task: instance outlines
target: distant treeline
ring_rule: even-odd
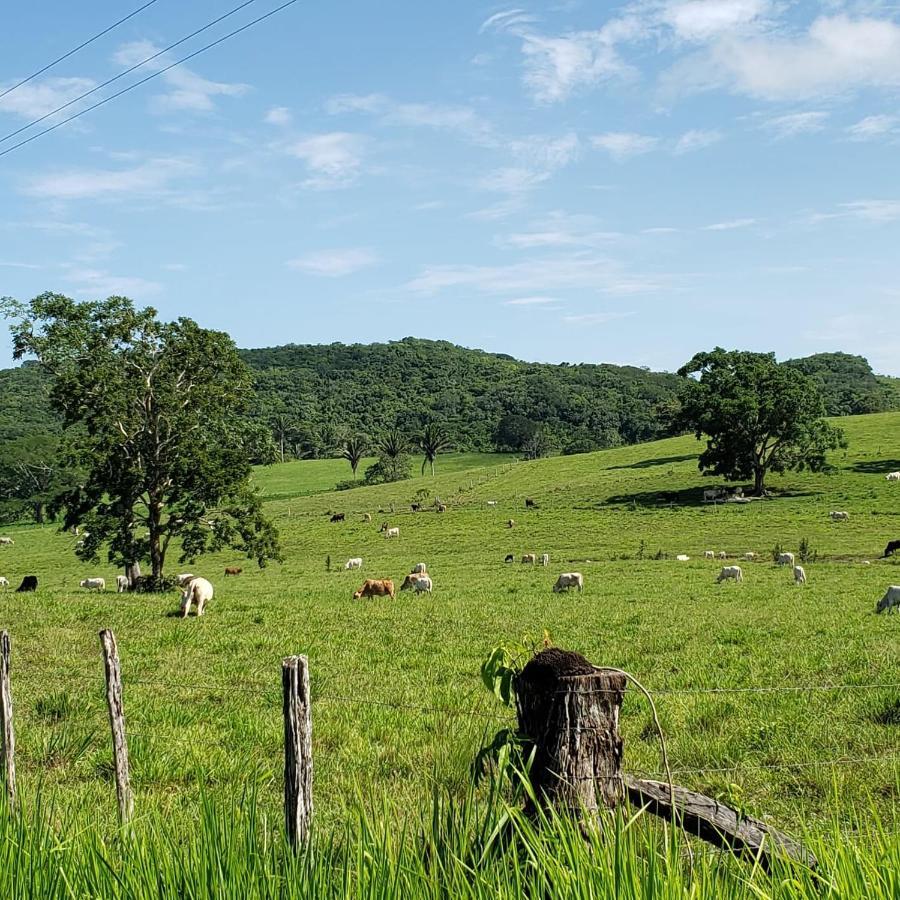
[[[456,450],[522,450],[539,430],[546,448],[568,454],[657,439],[674,433],[682,380],[675,375],[635,367],[564,363],[556,365],[521,362],[509,356],[463,348],[447,342],[409,338],[386,344],[352,345],[293,345],[240,352],[255,374],[258,399],[253,414],[259,425],[270,430],[278,455],[303,458],[331,456],[348,437],[362,433],[374,441],[389,427],[416,436],[429,421],[438,424]],[[7,447],[6,457],[33,456],[36,440],[47,456],[61,429],[48,404],[49,380],[37,364],[26,364],[19,368],[0,371],[0,440]],[[864,357],[830,352],[788,362],[814,379],[822,391],[829,415],[846,415],[900,409],[900,380],[875,376]]]

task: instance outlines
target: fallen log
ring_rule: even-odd
[[[674,821],[683,831],[736,854],[750,854],[768,870],[774,858],[790,859],[814,870],[817,866],[817,860],[811,851],[791,837],[759,820],[744,815],[714,799],[679,786],[673,786],[675,808]],[[625,775],[625,785],[629,801],[664,819],[673,820],[672,798],[669,783],[637,778]]]

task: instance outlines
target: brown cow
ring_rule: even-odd
[[[353,599],[359,599],[362,597],[368,597],[389,595],[393,600],[395,597],[394,581],[387,579],[383,580],[367,579],[362,587],[353,594]]]
[[[242,567],[226,567],[224,571],[224,576],[239,576],[242,572]]]

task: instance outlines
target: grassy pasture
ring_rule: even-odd
[[[309,463],[279,465],[257,475],[284,536],[286,563],[225,580],[221,568],[242,561],[227,555],[171,568],[210,576],[217,591],[204,619],[177,619],[177,598],[88,594],[77,587],[83,576],[116,574],[107,565],[83,566],[71,553],[75,539],[45,526],[7,529],[17,543],[0,551],[0,572],[14,584],[27,572],[40,575],[38,594],[0,596],[0,625],[12,632],[20,787],[28,799],[41,788],[81,822],[112,826],[115,812],[97,630],[114,628],[122,655],[137,811],[160,816],[175,833],[191,832],[202,795],[227,803],[255,788],[261,816],[277,824],[280,814],[280,659],[293,652],[309,654],[313,684],[316,816],[323,829],[341,825],[361,803],[389,820],[427,809],[433,787],[463,796],[469,764],[482,739],[512,720],[481,687],[477,668],[491,646],[548,630],[557,644],[581,651],[594,662],[626,668],[656,693],[676,780],[791,828],[821,833],[855,830],[875,812],[891,832],[900,829],[900,616],[875,616],[873,607],[889,583],[900,583],[900,562],[876,560],[888,539],[900,537],[900,486],[886,482],[884,473],[900,468],[900,414],[842,419],[851,447],[835,455],[836,473],[772,478],[776,499],[743,505],[703,505],[696,440],[681,438],[587,455],[451,471],[439,459],[437,477],[337,493],[313,493],[327,480]],[[658,772],[660,755],[647,708],[636,692],[628,692],[622,716],[627,771]],[[355,602],[349,598],[364,577],[401,577],[422,559],[435,579],[435,597]],[[770,561],[774,545],[796,551],[802,538],[818,553],[802,589]],[[740,585],[714,583],[719,564],[702,560],[704,549],[759,553]],[[584,595],[556,596],[549,591],[557,573],[575,569],[585,574]],[[423,487],[449,504],[447,513],[411,513],[409,503]],[[505,554],[551,553],[551,568],[503,564]],[[400,540],[387,540],[376,530],[383,520],[400,527]],[[363,573],[339,570],[346,558],[364,557]],[[832,508],[850,511],[850,522],[831,523]],[[346,512],[346,524],[329,524],[332,511]],[[539,509],[525,510],[524,497],[533,497]]]

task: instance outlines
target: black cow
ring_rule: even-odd
[[[513,554],[508,554],[505,558],[505,563],[512,563],[514,562],[514,558]]]
[[[525,508],[537,508],[535,501],[531,498],[525,498]]]
[[[886,558],[894,554],[895,552],[900,551],[900,540],[893,540],[888,543],[883,554],[884,558]]]
[[[28,575],[24,577],[22,582],[17,589],[17,592],[32,592],[37,590],[38,584],[37,576],[32,575]]]
[[[345,513],[336,513],[331,516],[330,521],[333,523],[345,521]]]

